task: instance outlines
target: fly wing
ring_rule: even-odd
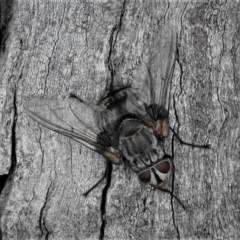
[[[149,114],[149,108],[146,102],[142,100],[142,94],[140,95],[136,90],[132,89],[130,91],[129,89],[128,96],[126,102],[126,107],[129,112],[135,115],[147,125],[152,127],[153,126],[153,122],[152,119]]]
[[[71,97],[71,98],[68,99],[69,103],[69,107],[70,111],[78,121],[78,125],[82,125],[82,128],[87,129],[92,129],[90,130],[96,134],[97,134],[101,131],[100,130],[98,127],[94,118],[94,113],[100,108],[90,103],[85,102],[80,99]],[[72,116],[71,119],[73,119]]]
[[[88,127],[78,118],[73,110],[71,105],[72,101],[47,101],[41,100],[41,103],[39,103],[39,100],[32,101],[25,107],[26,111],[31,118],[40,124],[48,128],[61,134],[69,137],[79,141],[83,143],[87,143],[91,149],[96,150],[95,147],[97,147],[96,138],[97,140],[97,133],[96,133]],[[87,110],[86,106],[83,104],[79,104],[79,111],[84,113],[83,115],[89,114],[89,118],[91,118],[91,109]]]
[[[177,46],[177,37],[176,33],[172,28],[171,33],[170,40],[166,45],[166,50],[167,48],[166,54],[164,57],[166,60],[166,64],[167,65],[163,66],[163,76],[162,80],[163,82],[160,94],[160,96],[156,99],[155,100],[156,103],[160,103],[158,104],[163,107],[167,110],[169,110],[169,102],[170,88],[171,80],[173,75],[176,58]]]
[[[77,100],[73,99],[69,99],[69,101],[42,101],[39,105],[39,100],[35,100],[30,102],[25,108],[28,115],[35,121],[49,129],[59,133],[83,144],[93,150],[105,156],[110,156],[109,160],[116,164],[120,162],[120,158],[114,156],[114,160],[111,158],[112,154],[114,155],[113,149],[105,148],[102,144],[98,143],[97,138],[97,134],[101,131],[94,127],[93,112],[95,111],[94,107],[91,107],[85,103],[79,101],[77,105]]]
[[[154,122],[153,127],[153,131],[161,138],[166,138],[169,134],[169,114],[170,92],[171,78],[172,80],[176,58],[177,44],[177,38],[176,33],[173,28],[167,25],[161,27],[161,29],[156,29],[149,38],[146,56],[147,60],[144,61],[146,69],[147,77],[143,85],[143,92],[144,96],[147,88],[149,93],[145,98],[149,99],[149,110],[150,115]]]
[[[167,25],[162,27],[161,26],[161,30],[153,35],[153,39],[149,47],[149,60],[146,66],[149,78],[146,84],[148,86],[150,94],[151,104],[155,104],[160,106],[167,110],[169,109],[169,99],[170,85],[174,70],[175,62],[176,58],[177,44],[177,37],[176,33],[172,27]]]

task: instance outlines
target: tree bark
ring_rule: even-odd
[[[99,239],[101,233],[107,239],[235,239],[240,237],[239,223],[240,159],[239,111],[240,73],[239,69],[240,53],[239,49],[240,29],[240,1],[209,0],[181,1],[103,1],[56,1],[52,0],[36,1],[15,0],[12,4],[12,18],[2,33],[7,37],[0,59],[0,100],[1,118],[0,171],[1,179],[5,184],[0,196],[0,212],[1,216],[0,235],[3,239]],[[177,58],[171,90],[171,125],[185,141],[201,144],[210,142],[211,150],[183,146],[171,135],[166,142],[168,152],[174,155],[175,174],[174,193],[186,205],[186,210],[166,193],[162,193],[150,186],[139,183],[135,173],[123,165],[113,167],[110,186],[106,196],[106,225],[102,227],[102,218],[100,208],[103,190],[106,184],[106,180],[84,198],[83,193],[93,186],[104,174],[106,162],[103,157],[80,144],[38,125],[28,117],[23,108],[24,104],[33,98],[44,99],[65,99],[71,92],[85,100],[97,101],[105,90],[111,75],[109,64],[113,67],[116,85],[126,84],[131,81],[137,85],[142,79],[135,74],[139,64],[145,57],[148,37],[166,22],[172,23],[178,35],[178,47]]]

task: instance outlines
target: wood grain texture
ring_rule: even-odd
[[[97,101],[105,90],[110,78],[109,62],[114,70],[115,85],[127,84],[130,80],[136,87],[145,75],[140,64],[146,58],[148,41],[164,22],[173,24],[178,34],[178,54],[171,91],[171,125],[185,141],[202,144],[209,142],[212,146],[211,150],[198,149],[180,145],[175,138],[174,145],[175,179],[174,192],[186,206],[186,211],[175,201],[171,204],[170,196],[138,182],[136,175],[123,165],[113,167],[112,181],[107,196],[105,239],[238,239],[240,235],[239,225],[240,157],[239,116],[240,104],[239,95],[240,89],[239,46],[240,32],[239,17],[240,5],[239,1],[174,1],[83,1],[63,1],[57,0],[31,1],[17,0],[13,2],[13,15],[8,27],[9,34],[4,52],[0,57],[0,106],[1,112],[0,175],[11,173],[0,197],[1,235],[2,239],[98,239],[102,222],[100,210],[104,182],[86,198],[82,194],[101,178],[105,168],[105,161],[102,156],[69,139],[42,127],[31,120],[24,111],[23,105],[32,98],[47,99],[65,99],[71,92],[86,100]],[[168,151],[171,155],[172,137],[166,142]],[[112,35],[115,44],[110,44]]]

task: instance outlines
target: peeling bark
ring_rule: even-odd
[[[0,161],[0,178],[2,191],[0,197],[0,238],[5,239],[185,239],[236,239],[240,238],[239,223],[239,161],[240,151],[239,123],[240,89],[239,72],[240,6],[239,1],[158,1],[42,1],[23,1],[17,0],[7,7],[1,7],[0,42],[1,46],[0,65],[0,112],[1,118]],[[170,22],[175,28],[178,35],[178,46],[177,59],[171,91],[171,126],[185,141],[197,144],[211,143],[211,150],[193,148],[181,145],[173,134],[166,142],[166,151],[174,156],[174,164],[175,172],[172,186],[174,193],[186,206],[186,210],[168,194],[160,192],[138,182],[134,173],[124,165],[112,167],[104,180],[85,197],[84,193],[106,174],[105,170],[106,164],[104,158],[81,145],[47,129],[30,120],[24,111],[23,105],[31,99],[64,99],[71,93],[85,100],[98,101],[103,93],[115,86],[131,84],[137,87],[146,75],[140,66],[147,56],[147,47],[152,36],[164,22]],[[5,14],[4,9],[9,9],[9,14]]]

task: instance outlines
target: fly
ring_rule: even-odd
[[[171,156],[165,153],[163,146],[164,139],[168,137],[171,130],[181,143],[189,145],[193,147],[210,148],[210,145],[195,145],[183,142],[180,138],[169,125],[169,117],[170,87],[175,65],[177,48],[177,37],[175,32],[171,28],[169,38],[165,37],[166,41],[161,46],[160,52],[156,52],[146,66],[146,70],[148,77],[143,86],[148,91],[138,91],[130,86],[126,86],[122,88],[113,90],[107,93],[96,105],[88,103],[73,95],[69,97],[68,101],[49,101],[40,105],[31,103],[26,109],[27,114],[35,121],[49,129],[57,132],[85,145],[85,146],[104,156],[106,160],[114,164],[126,163],[137,175],[139,180],[163,191],[170,192],[175,199],[179,200],[169,189],[165,188],[165,183],[169,175],[171,168]],[[166,58],[160,68],[161,73],[159,78],[155,78],[153,72],[160,57]],[[92,189],[101,181],[103,177]]]

